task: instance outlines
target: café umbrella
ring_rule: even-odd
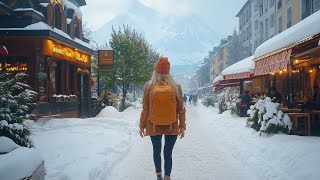
[[[8,51],[5,46],[0,45],[0,55],[3,55],[4,56],[8,55]]]

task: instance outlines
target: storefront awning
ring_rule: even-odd
[[[250,78],[251,69],[254,69],[254,61],[253,63],[254,56],[250,56],[250,57],[244,59],[228,67],[222,71],[222,74],[225,80],[236,79],[245,79]]]
[[[218,82],[219,84],[219,81],[223,80],[223,76],[221,75],[217,76],[213,81],[213,86],[215,86]]]
[[[292,50],[290,49],[285,51],[284,51],[265,58],[259,60],[255,62],[255,66],[254,75],[256,76],[268,74],[277,72],[281,70],[287,69],[287,67],[290,61],[290,57]]]
[[[1,46],[0,44],[0,55],[6,56],[7,54],[8,56],[8,51],[6,47],[5,46]]]
[[[213,91],[221,90],[222,89],[227,87],[231,87],[240,86],[240,81],[236,80],[232,79],[234,80],[221,80],[216,82],[213,86]]]

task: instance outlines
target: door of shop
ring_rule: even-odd
[[[79,117],[84,118],[89,117],[89,81],[89,76],[86,74],[79,73],[78,76],[78,89],[79,107],[78,106],[79,113]]]

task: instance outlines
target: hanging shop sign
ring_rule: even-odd
[[[90,57],[88,54],[83,53],[77,49],[73,49],[71,48],[55,42],[51,40],[44,40],[43,43],[43,54],[45,55],[52,56],[57,58],[62,59],[69,61],[89,67],[91,66]]]
[[[100,70],[111,70],[113,69],[114,61],[114,50],[110,48],[102,48],[98,50],[98,65]]]

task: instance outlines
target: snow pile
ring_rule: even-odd
[[[252,128],[256,130],[257,131],[265,133],[278,133],[280,132],[289,134],[292,128],[292,124],[291,120],[288,115],[283,113],[279,108],[279,104],[277,103],[273,103],[269,97],[265,97],[263,98],[258,100],[256,104],[250,107],[248,111],[249,117],[247,121],[247,126]]]
[[[23,179],[27,177],[30,177],[43,161],[43,160],[36,149],[32,149],[23,147],[20,147],[6,154],[0,155],[0,176],[2,180],[12,180]]]
[[[231,110],[231,113],[234,114],[238,114],[238,106],[240,102],[240,100],[239,95],[240,97],[239,91],[239,87],[227,87],[229,88],[225,88],[217,97],[218,97],[218,102],[219,114],[220,114],[228,110]]]
[[[265,55],[280,49],[291,45],[299,41],[312,36],[316,35],[320,33],[320,11],[318,11],[313,14],[296,24],[279,34],[268,40],[259,46],[256,50],[253,57],[257,58],[261,56]]]
[[[133,111],[126,111],[122,113],[118,112],[114,107],[108,107],[103,110],[99,118],[78,119],[76,118],[64,119],[40,120],[36,122],[28,121],[29,127],[33,129],[33,140],[36,146],[40,151],[45,160],[47,169],[46,180],[69,179],[109,179],[108,176],[114,169],[118,163],[121,163],[122,159],[126,157],[130,149],[132,142],[131,138],[132,134],[138,134],[138,125],[137,121],[139,117],[137,110]]]
[[[1,138],[0,136],[0,154],[4,154],[9,152],[15,149],[21,147],[15,143],[10,139],[6,137],[2,136]]]
[[[252,63],[254,64],[253,62],[254,56],[250,56],[250,57],[244,59],[240,61],[233,64],[222,71],[222,75],[226,75],[235,74],[241,73],[250,72],[251,69],[255,69],[254,68],[254,67],[252,68]]]
[[[112,106],[108,106],[102,110],[101,111],[96,117],[103,117],[101,118],[106,117],[112,117],[119,116],[120,112],[114,107]]]

